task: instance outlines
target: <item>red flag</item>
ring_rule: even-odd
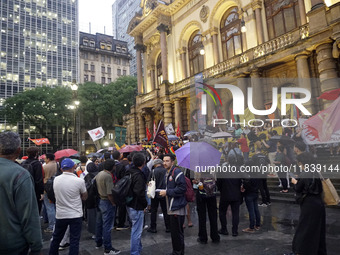
[[[153,142],[155,142],[159,144],[163,147],[168,151],[169,151],[169,144],[167,135],[165,130],[163,121],[160,121],[156,135]]]
[[[156,132],[156,125],[154,120],[153,131],[153,138],[155,138]]]
[[[231,116],[233,122],[235,122],[234,113],[233,115],[233,110],[234,109],[230,108],[230,112]]]
[[[330,91],[325,92],[319,97],[317,98],[319,99],[334,100],[336,100],[340,95],[340,88],[338,89],[337,89]]]
[[[224,119],[222,112],[220,106],[217,114],[218,119]]]
[[[37,145],[46,144],[50,144],[49,140],[48,139],[48,138],[33,139],[28,138],[28,139]]]
[[[149,141],[152,137],[152,136],[147,126],[146,129],[146,130],[148,142],[149,142]]]
[[[320,112],[314,116],[305,121],[304,124],[306,127],[308,133],[315,137],[314,139],[322,142],[326,142],[330,140],[332,134],[340,130],[340,97],[338,97],[328,108]]]
[[[176,132],[176,136],[180,138],[181,137],[181,133],[179,123],[178,121],[178,124]]]

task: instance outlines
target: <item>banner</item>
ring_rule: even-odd
[[[165,131],[164,125],[163,121],[160,121],[156,135],[153,142],[155,142],[159,144],[163,147],[169,150],[169,145],[167,133]]]
[[[171,123],[165,127],[165,132],[166,130],[167,135],[170,135],[175,133],[172,123]]]
[[[88,131],[88,132],[90,136],[93,141],[96,141],[104,137],[105,135],[104,131],[102,127],[98,127],[98,128],[91,130]]]
[[[334,133],[337,133],[340,129],[340,96],[326,109],[318,113],[304,122],[304,128],[309,135],[314,137],[313,140],[322,142],[324,143],[329,141]]]
[[[33,142],[33,143],[37,145],[46,144],[50,144],[49,140],[48,139],[48,138],[33,139],[29,138],[27,139]]]

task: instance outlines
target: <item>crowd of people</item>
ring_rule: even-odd
[[[220,243],[220,235],[228,235],[227,212],[229,205],[232,213],[231,232],[233,237],[239,236],[239,216],[240,206],[244,201],[249,214],[249,228],[241,229],[243,233],[253,233],[261,230],[261,219],[258,206],[271,206],[270,193],[267,186],[267,177],[273,177],[277,173],[261,174],[256,173],[236,178],[220,178],[214,174],[202,175],[176,165],[176,154],[153,148],[138,152],[122,153],[118,151],[104,153],[101,159],[81,156],[79,165],[69,158],[62,158],[56,161],[53,154],[47,153],[43,164],[38,160],[39,150],[36,146],[27,149],[28,159],[19,165],[16,161],[20,154],[20,137],[14,132],[5,132],[0,134],[0,196],[2,203],[0,211],[0,221],[1,229],[6,231],[0,231],[0,254],[38,254],[42,248],[42,236],[40,224],[40,214],[49,226],[43,231],[52,233],[49,254],[58,254],[58,251],[69,247],[69,254],[78,254],[82,224],[85,219],[88,232],[93,236],[95,249],[103,249],[104,254],[120,254],[117,244],[112,239],[111,230],[131,229],[130,255],[140,255],[142,248],[141,238],[145,223],[146,212],[150,212],[150,225],[146,230],[153,235],[157,233],[157,214],[159,205],[163,214],[165,229],[171,235],[173,255],[181,255],[185,253],[184,231],[186,217],[189,227],[193,226],[191,219],[187,193],[189,189],[194,189],[198,218],[198,243],[207,245],[208,237],[206,224],[208,215],[210,227],[210,237],[213,243]],[[226,139],[223,144],[212,144],[223,153],[220,164],[228,164],[236,167],[258,165],[278,165],[297,164],[302,170],[301,175],[289,178],[286,173],[278,173],[278,182],[282,187],[281,193],[288,193],[290,184],[294,187],[297,202],[301,208],[298,226],[293,241],[292,254],[326,255],[325,232],[325,207],[321,198],[322,188],[320,177],[303,171],[304,167],[315,162],[315,150],[311,153],[298,134],[289,129],[283,130],[283,134],[279,140],[270,139],[278,134],[275,130],[269,131],[267,135],[260,135],[253,129],[243,131],[240,127],[235,130],[233,139]],[[125,176],[129,176],[129,198],[123,204],[116,201],[113,191],[114,187],[123,180]],[[155,184],[155,197],[147,197],[147,189],[152,180]],[[171,143],[174,151],[183,145],[182,141]],[[53,180],[54,198],[46,187]],[[200,140],[199,135],[191,140]],[[258,202],[259,193],[262,201]],[[220,224],[218,229],[218,216]]]

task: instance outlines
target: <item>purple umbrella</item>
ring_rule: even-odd
[[[222,153],[207,143],[203,142],[189,142],[179,149],[175,151],[176,156],[178,165],[195,171],[202,167],[215,166],[219,164]]]

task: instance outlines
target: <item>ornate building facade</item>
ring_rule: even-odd
[[[178,0],[162,2],[151,0],[142,0],[141,5],[143,12],[142,16],[136,15],[130,22],[128,33],[135,38],[135,45],[137,61],[138,94],[135,106],[131,108],[131,113],[126,117],[128,132],[128,142],[133,143],[146,137],[146,127],[152,130],[153,123],[163,119],[166,125],[172,123],[176,128],[179,124],[182,133],[189,130],[191,118],[190,105],[190,87],[194,82],[195,75],[201,72],[206,82],[212,79],[216,82],[233,84],[237,80],[237,85],[247,96],[247,87],[252,87],[254,107],[260,109],[271,100],[272,85],[260,83],[258,78],[274,78],[277,87],[282,86],[284,78],[292,78],[295,85],[310,90],[313,98],[306,106],[313,114],[326,107],[327,103],[316,99],[323,92],[338,88],[339,67],[340,27],[340,1],[304,0],[260,0],[256,1],[240,0]],[[230,93],[220,93],[223,103],[222,114],[228,117],[233,97]],[[312,80],[299,78],[320,78]]]

